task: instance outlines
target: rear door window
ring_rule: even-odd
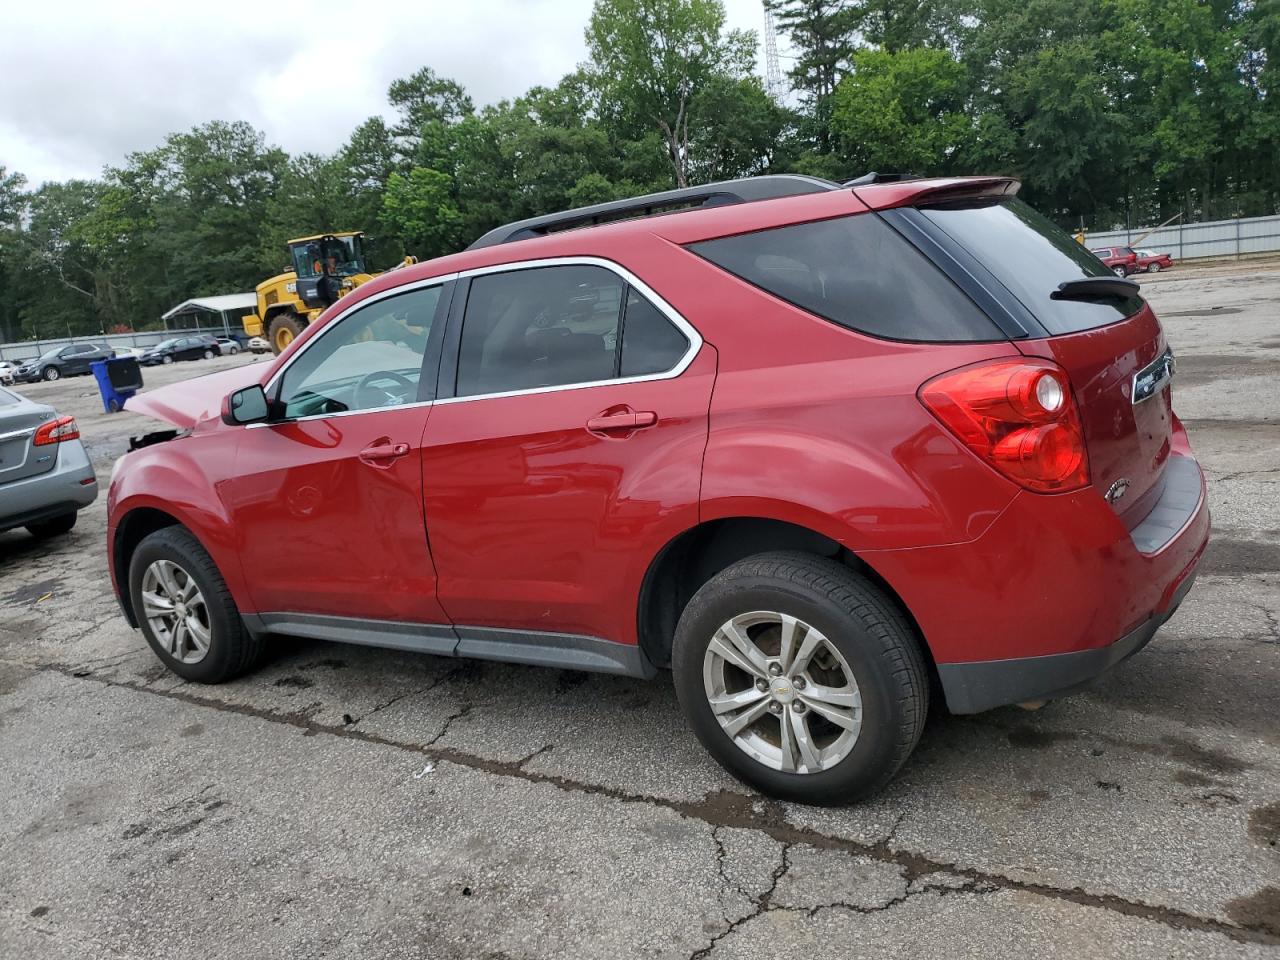
[[[796,306],[852,330],[894,340],[933,342],[1004,340],[1004,334],[945,274],[875,214],[863,214],[766,230],[693,244],[689,249],[732,274]]]
[[[1003,203],[973,203],[921,209],[921,215],[959,244],[1016,297],[1052,335],[1072,333],[1110,324],[1136,313],[1144,302],[1137,296],[1122,300],[1077,301],[1053,300],[1050,296],[1062,282],[1089,277],[1111,276],[1111,270],[1098,258],[1112,255],[1112,248],[1102,248],[1094,254],[1027,204],[1017,199]]]

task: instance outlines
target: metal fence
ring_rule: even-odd
[[[31,341],[0,344],[0,360],[13,360],[34,358],[50,350],[76,343],[106,344],[117,350],[126,347],[146,347],[174,337],[202,334],[225,336],[222,324],[214,327],[174,329],[149,332],[54,338],[47,338]],[[232,333],[244,333],[233,329]]]
[[[1110,246],[1133,246],[1168,253],[1176,260],[1192,260],[1202,258],[1231,257],[1238,258],[1280,251],[1280,215],[1172,225],[1157,229],[1144,237],[1150,228],[1090,233],[1086,235],[1086,245],[1092,249]]]

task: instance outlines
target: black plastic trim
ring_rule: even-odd
[[[1154,554],[1168,544],[1195,517],[1203,500],[1202,472],[1197,462],[1191,457],[1174,455],[1169,458],[1161,477],[1164,487],[1157,502],[1148,514],[1131,532],[1130,536],[1136,548],[1143,554]]]
[[[420,623],[283,612],[241,615],[247,629],[256,636],[271,633],[446,656],[490,660],[650,679],[657,671],[640,647],[590,636],[550,632]]]
[[[1048,332],[1028,309],[998,280],[956,242],[913,208],[895,208],[880,212],[880,217],[956,284],[992,321],[1010,339],[1049,336]]]

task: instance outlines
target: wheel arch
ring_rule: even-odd
[[[652,559],[641,583],[637,609],[637,634],[642,650],[656,666],[670,666],[672,640],[681,612],[699,588],[723,569],[750,556],[779,551],[797,551],[828,558],[870,579],[891,599],[912,626],[934,683],[938,674],[929,645],[915,617],[892,585],[865,559],[825,533],[797,523],[760,516],[730,516],[703,521],[670,539]]]

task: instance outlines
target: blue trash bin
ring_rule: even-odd
[[[117,357],[91,362],[91,367],[99,388],[105,412],[118,412],[124,408],[126,401],[136,393],[143,385],[141,370],[136,358],[131,357]]]

